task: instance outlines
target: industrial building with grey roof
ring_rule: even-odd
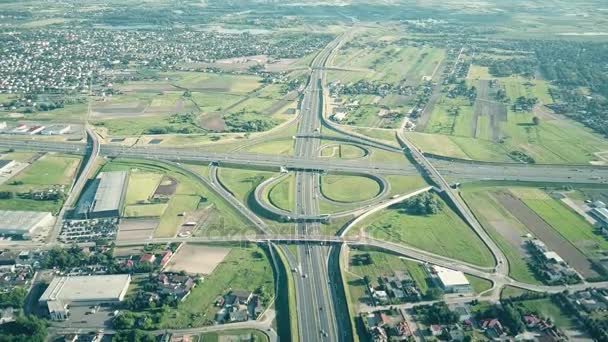
[[[65,303],[74,305],[80,303],[84,305],[104,303],[118,302],[123,300],[129,286],[131,279],[130,275],[126,274],[120,274],[116,275],[71,276],[65,276],[55,277],[40,298],[38,302],[45,304],[50,301],[61,301]]]
[[[39,300],[39,304],[46,306],[52,320],[66,320],[69,316],[69,306],[84,306],[117,303],[123,300],[128,290],[131,280],[131,276],[127,274],[121,274],[117,275],[70,276],[55,277],[42,295]]]
[[[127,189],[129,175],[127,171],[115,171],[111,172],[101,172],[96,179],[92,180],[79,201],[77,211],[78,215],[87,218],[98,218],[117,217],[121,216]]]
[[[27,239],[37,230],[43,227],[49,227],[53,225],[54,219],[50,212],[20,211],[8,211],[0,210],[0,235],[11,236]]]

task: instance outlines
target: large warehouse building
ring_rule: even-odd
[[[81,197],[78,204],[77,214],[83,218],[97,218],[120,217],[122,213],[128,182],[128,171],[116,171],[114,172],[103,172],[94,180],[90,184]]]
[[[35,232],[41,228],[53,226],[54,218],[50,212],[18,211],[0,211],[0,235],[14,237],[21,239],[30,239]]]
[[[127,274],[109,275],[61,277],[54,278],[46,290],[40,298],[39,303],[47,306],[51,319],[56,320],[66,320],[69,316],[69,306],[86,306],[115,303],[120,302],[124,299],[131,281],[131,276]]]
[[[432,266],[432,273],[436,278],[442,288],[445,292],[452,293],[464,293],[471,292],[471,287],[470,283],[463,272],[453,270],[435,265],[436,266]]]

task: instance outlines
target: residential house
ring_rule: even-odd
[[[429,331],[432,336],[437,336],[441,335],[443,331],[443,327],[441,325],[437,324],[434,324],[429,327]]]
[[[376,326],[371,329],[372,341],[377,342],[384,342],[388,341],[388,336],[386,332],[382,327]]]
[[[191,277],[186,275],[182,275],[171,273],[163,273],[158,276],[158,284],[160,288],[161,293],[170,295],[179,300],[182,301],[191,293],[191,289],[195,287],[195,280]]]
[[[498,319],[487,319],[481,322],[481,329],[485,332],[488,337],[493,338],[498,338],[506,334],[504,329],[501,323]]]
[[[147,254],[142,255],[139,261],[141,263],[147,263],[151,264],[155,262],[156,258],[157,257],[153,254],[145,253]]]
[[[164,252],[163,253],[161,258],[160,265],[161,267],[165,267],[166,265],[171,259],[173,255],[173,252],[169,250],[168,250]]]

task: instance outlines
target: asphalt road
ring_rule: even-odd
[[[379,162],[371,164],[366,162],[338,160],[317,157],[307,158],[299,156],[277,156],[265,154],[245,153],[227,153],[157,147],[128,147],[101,145],[99,154],[103,156],[123,157],[181,162],[198,162],[207,163],[216,162],[219,166],[226,165],[275,168],[285,167],[291,170],[312,170],[361,174],[371,173],[385,175],[419,175],[417,168],[411,164]],[[437,171],[452,182],[461,182],[485,180],[498,180],[567,183],[608,184],[608,167],[600,166],[535,165],[526,165],[510,163],[484,163],[459,161],[451,162],[437,159],[427,158]],[[72,154],[84,154],[87,149],[86,145],[78,143],[51,142],[39,140],[18,140],[0,136],[0,147],[43,152],[58,152]],[[302,140],[319,140],[312,138],[306,138]]]
[[[305,243],[298,245],[297,249],[299,264],[296,285],[299,329],[300,341],[338,341],[342,340],[338,331],[338,324],[339,316],[333,308],[334,302],[332,298],[333,293],[330,289],[328,267],[328,247]],[[301,103],[301,118],[298,128],[297,135],[301,137],[296,140],[295,155],[306,160],[316,159],[320,144],[320,140],[317,135],[321,129],[322,103],[322,90],[319,86],[323,75],[321,69],[334,48],[338,45],[340,41],[335,41],[322,51],[312,63],[312,73]],[[297,170],[296,175],[295,215],[305,217],[317,217],[320,213],[318,204],[319,190],[319,173]],[[303,235],[319,233],[319,222],[301,222],[296,224],[296,232]]]
[[[435,167],[404,135],[400,133],[398,137],[401,143],[407,147],[413,158],[433,181],[449,198],[456,209],[489,249],[495,260],[496,266],[495,271],[502,276],[508,275],[509,266],[507,260],[502,251],[495,242],[494,242],[483,228],[464,201],[459,195],[455,193],[441,173]]]

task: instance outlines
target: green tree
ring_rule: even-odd
[[[11,322],[0,325],[0,342],[42,342],[46,340],[47,334],[47,325],[45,321],[34,316],[20,316],[13,322]]]

